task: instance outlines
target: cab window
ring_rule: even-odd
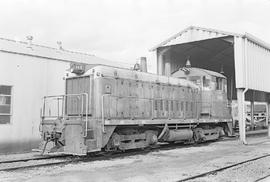
[[[199,76],[190,76],[189,79],[191,81],[197,85],[201,85],[201,77]]]
[[[227,80],[223,78],[217,77],[216,80],[216,90],[221,90],[225,92],[227,91]]]
[[[226,92],[227,92],[227,80],[225,79],[223,79],[223,91]]]
[[[222,78],[216,77],[216,90],[222,90]]]
[[[203,87],[207,88],[210,87],[210,80],[204,76],[203,77]]]

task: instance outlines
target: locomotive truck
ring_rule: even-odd
[[[216,140],[223,135],[232,135],[232,120],[228,106],[226,77],[219,73],[203,69],[191,67],[185,67],[178,70],[169,77],[133,70],[101,65],[92,66],[84,72],[77,72],[77,75],[67,77],[65,81],[65,94],[56,96],[45,96],[42,111],[40,128],[42,135],[44,149],[51,144],[49,151],[77,155],[85,155],[90,152],[103,151],[125,150],[148,147],[159,142],[166,142],[170,143],[179,142],[200,142],[212,140]]]

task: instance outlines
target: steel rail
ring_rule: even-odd
[[[270,174],[267,175],[262,177],[254,181],[254,182],[258,182],[263,180],[269,177],[270,177]]]
[[[196,175],[185,178],[177,181],[178,182],[183,182],[192,180],[203,177],[210,175],[215,174],[219,172],[223,171],[227,169],[233,168],[233,167],[248,163],[254,161],[258,160],[263,158],[270,157],[270,154],[266,154],[268,155],[265,155],[258,157],[250,159],[240,162],[230,165],[224,167],[209,171]]]
[[[0,165],[3,164],[10,163],[21,162],[25,162],[34,160],[38,160],[51,159],[63,158],[73,156],[71,155],[57,155],[53,156],[44,156],[34,157],[30,158],[32,157],[20,159],[6,160],[0,161]]]

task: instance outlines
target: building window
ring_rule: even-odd
[[[11,119],[11,109],[12,91],[12,86],[0,85],[0,124],[9,124]]]

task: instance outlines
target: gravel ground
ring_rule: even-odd
[[[54,181],[61,182],[61,181],[68,182],[82,182],[95,181],[99,182],[108,181],[116,181],[131,182],[136,181],[147,182],[151,181],[156,182],[178,181],[187,177],[213,170],[222,167],[233,164],[270,153],[270,143],[269,139],[263,138],[254,138],[250,140],[250,145],[239,145],[239,141],[223,141],[211,143],[203,146],[189,146],[182,148],[148,153],[148,154],[132,156],[102,161],[95,161],[86,163],[70,164],[63,166],[44,167],[35,169],[15,171],[13,172],[0,172],[0,182],[18,182],[22,181],[33,182],[39,181],[40,182]],[[270,156],[269,158],[262,159],[248,165],[238,166],[232,169],[221,172],[215,175],[202,178],[196,181],[252,181],[269,173]]]
[[[219,181],[226,182],[236,181],[236,182],[240,181],[247,182],[253,182],[260,178],[264,176],[270,175],[270,157],[266,157],[268,158],[265,158],[254,161],[238,166],[225,170],[214,175],[210,175],[206,177],[198,178],[195,180],[191,180],[189,181],[196,182],[215,182]],[[266,179],[263,181],[269,181],[270,179],[269,177],[268,180]]]

